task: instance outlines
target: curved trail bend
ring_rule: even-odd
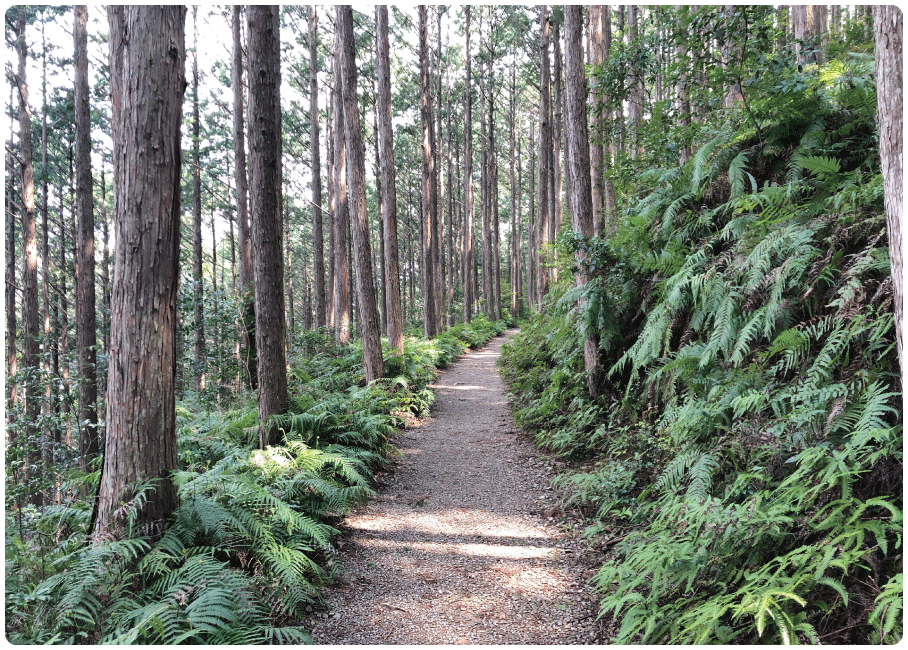
[[[433,417],[398,434],[395,443],[401,451],[377,499],[347,516],[340,527],[342,573],[337,583],[324,592],[329,611],[314,613],[309,622],[315,644],[487,644],[516,643],[573,644],[598,641],[594,601],[586,584],[589,573],[578,543],[551,518],[555,495],[550,489],[551,465],[515,427],[506,400],[506,391],[495,364],[506,336],[493,339],[486,348],[468,353],[438,376]]]

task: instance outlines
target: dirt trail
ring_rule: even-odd
[[[586,581],[590,568],[582,553],[582,546],[550,517],[557,500],[550,488],[551,465],[515,427],[506,402],[506,391],[495,364],[506,336],[496,338],[484,349],[467,354],[441,374],[435,386],[437,398],[432,418],[401,432],[395,442],[403,455],[394,464],[379,497],[368,506],[351,513],[341,525],[341,579],[325,592],[328,610],[314,613],[310,622],[314,642],[320,644],[489,644],[512,643],[576,644],[598,642],[595,608]]]

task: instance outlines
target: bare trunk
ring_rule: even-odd
[[[249,60],[249,102],[248,109],[250,160],[251,231],[253,264],[257,360],[259,421],[262,426],[259,441],[261,447],[280,442],[280,430],[273,426],[264,426],[271,416],[284,413],[287,407],[286,336],[283,253],[281,239],[281,166],[280,52],[279,7],[271,5],[249,5],[247,9],[247,48]]]
[[[76,6],[74,30],[75,52],[74,60],[75,78],[75,140],[74,145],[78,226],[78,246],[79,272],[76,278],[77,314],[77,344],[80,381],[80,406],[79,417],[80,439],[80,463],[83,471],[88,471],[90,460],[100,452],[99,442],[97,406],[95,288],[95,274],[93,193],[91,167],[90,115],[88,73],[87,34],[86,28],[88,16],[87,6]]]
[[[901,247],[901,230],[900,220],[903,213],[903,91],[902,44],[903,22],[902,10],[895,6],[875,6],[873,10],[876,64],[877,92],[877,117],[884,188],[884,201],[888,230],[896,337],[901,377],[903,386],[906,366],[902,334],[903,312],[903,269]]]
[[[436,210],[437,198],[435,187],[435,161],[432,105],[428,66],[429,62],[427,31],[427,6],[419,5],[420,75],[421,103],[421,136],[423,180],[422,193],[422,255],[420,264],[423,284],[424,331],[426,338],[438,334],[436,294],[435,248],[437,244],[435,236],[437,214]]]
[[[112,117],[115,201],[115,249],[107,403],[107,427],[104,460],[93,529],[96,542],[122,534],[124,489],[149,480],[156,481],[153,491],[148,492],[139,519],[145,533],[157,538],[162,533],[165,520],[178,504],[178,496],[170,474],[177,468],[175,413],[175,347],[179,253],[180,178],[180,130],[184,84],[184,36],[185,8],[176,6],[109,7]]]
[[[326,326],[326,290],[325,281],[323,221],[320,154],[317,67],[317,23],[316,6],[311,4],[309,16],[309,80],[311,160],[313,216],[313,259],[315,322],[317,329]]]
[[[597,235],[604,230],[605,222],[603,174],[604,170],[603,125],[601,117],[594,117],[600,114],[597,108],[600,98],[596,88],[591,88],[590,103],[592,108],[593,121],[590,135],[592,140],[590,151],[592,194],[592,202],[594,218],[594,231]],[[589,5],[588,39],[589,63],[596,68],[600,67],[604,62],[602,21],[603,5]],[[605,12],[610,11],[610,6],[605,6]]]
[[[347,234],[349,215],[347,199],[347,178],[344,115],[341,88],[340,54],[341,48],[336,31],[335,38],[334,67],[332,101],[334,166],[334,211],[333,228],[334,238],[332,254],[334,259],[334,311],[336,340],[343,345],[348,345],[350,337],[350,313],[348,287],[349,283],[349,274],[347,254]]]
[[[194,285],[193,298],[195,319],[194,336],[194,347],[195,367],[192,374],[194,379],[196,393],[205,389],[206,375],[206,359],[203,302],[203,265],[201,197],[200,136],[200,125],[198,91],[197,6],[193,6],[193,53],[192,76],[192,147],[193,227],[193,281]]]
[[[470,31],[471,12],[469,6],[465,6],[466,20],[466,97],[464,165],[463,264],[462,280],[464,295],[464,322],[471,322],[474,298],[473,289],[473,270],[474,264],[473,229],[472,142],[472,105],[471,72]]]
[[[245,364],[246,378],[250,388],[257,389],[258,384],[254,326],[255,321],[253,288],[253,274],[251,252],[251,240],[249,227],[247,171],[245,148],[243,61],[243,52],[241,36],[241,5],[232,5],[232,33],[233,39],[232,64],[233,114],[233,134],[235,166],[235,176],[237,203],[237,243],[239,250],[239,279],[241,302],[241,314],[243,325],[241,338],[245,349]]]
[[[544,298],[548,291],[548,283],[549,275],[546,267],[548,262],[549,234],[550,185],[549,178],[552,168],[552,147],[550,81],[548,46],[550,25],[547,5],[540,6],[542,26],[540,34],[540,94],[539,117],[540,131],[539,135],[538,192],[536,226],[537,231],[536,240],[537,257],[536,280],[536,296],[538,309],[542,310]]]
[[[380,326],[373,279],[366,198],[365,151],[361,129],[357,98],[352,7],[348,4],[336,7],[336,23],[339,30],[338,44],[341,48],[340,57],[340,78],[335,81],[342,86],[345,132],[348,153],[352,211],[352,228],[356,275],[356,290],[358,302],[358,320],[363,346],[365,381],[370,382],[383,376],[383,366],[380,336]]]
[[[23,209],[21,216],[23,240],[22,306],[23,320],[23,359],[25,371],[37,377],[40,361],[39,343],[40,339],[37,267],[37,248],[34,185],[33,155],[31,137],[31,113],[28,104],[28,89],[26,79],[27,49],[25,38],[25,17],[19,12],[16,23],[16,48],[18,55],[19,125],[20,186]],[[26,444],[28,465],[33,468],[40,468],[40,443],[37,426],[43,394],[36,380],[26,383],[25,390]],[[35,488],[31,491],[30,502],[35,505],[43,505],[42,494],[35,479],[40,477],[28,472],[25,480]]]
[[[587,126],[586,107],[587,94],[584,71],[584,60],[582,48],[582,11],[580,5],[565,6],[565,38],[567,133],[569,190],[568,197],[574,232],[588,238],[593,236],[593,219],[588,132]],[[584,342],[584,358],[588,388],[592,399],[601,395],[601,378],[602,370],[598,352],[598,338],[595,332],[589,331]],[[576,256],[580,270],[577,279],[578,285],[588,282],[591,276],[584,268],[586,253],[581,249]],[[578,309],[585,309],[582,302]]]
[[[388,326],[388,336],[390,347],[399,354],[403,354],[403,321],[399,280],[399,256],[398,249],[396,176],[394,166],[392,121],[391,116],[391,89],[387,6],[377,5],[376,10],[378,102],[377,100],[379,142],[383,164],[381,168],[382,200],[381,208],[384,248],[384,282],[386,294],[386,306]]]

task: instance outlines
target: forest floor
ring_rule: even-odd
[[[603,631],[596,621],[596,600],[587,582],[603,557],[578,537],[583,525],[560,507],[560,497],[551,489],[551,479],[560,463],[544,456],[514,424],[496,364],[503,343],[515,329],[479,350],[470,352],[441,373],[434,387],[437,397],[431,416],[398,433],[394,443],[402,453],[382,476],[379,494],[370,504],[349,514],[338,527],[341,569],[337,582],[323,592],[328,610],[314,611],[308,623],[316,644],[578,644],[601,643]]]

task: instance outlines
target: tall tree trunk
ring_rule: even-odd
[[[482,288],[487,317],[491,321],[495,321],[495,306],[493,260],[494,245],[492,227],[494,137],[494,110],[492,68],[493,51],[491,25],[486,48],[488,69],[484,87],[484,97],[488,103],[488,114],[484,121],[484,127],[489,130],[484,134],[481,176],[482,195],[481,206],[482,232]]]
[[[563,219],[563,205],[562,201],[563,183],[563,175],[562,164],[564,147],[563,129],[562,56],[559,24],[555,21],[553,31],[554,52],[553,63],[554,86],[553,119],[552,123],[553,133],[553,188],[551,193],[554,209],[550,215],[550,237],[553,242],[562,225]],[[557,281],[558,266],[554,266],[552,280]]]
[[[388,11],[386,5],[376,5],[377,65],[377,90],[378,132],[382,163],[381,168],[382,202],[381,208],[384,248],[384,277],[389,345],[398,354],[403,354],[403,321],[399,280],[399,261],[397,223],[397,201],[396,178],[394,165],[388,25]]]
[[[37,247],[35,209],[33,158],[31,135],[31,113],[28,104],[28,90],[26,78],[27,48],[25,37],[25,17],[21,9],[17,11],[16,28],[16,48],[18,55],[19,127],[19,146],[22,211],[23,256],[22,297],[23,329],[23,359],[25,371],[35,378],[25,384],[25,404],[27,461],[30,467],[40,468],[40,454],[37,424],[43,397],[37,378],[40,366],[40,339],[37,266]],[[35,505],[43,505],[42,492],[36,486],[31,492],[30,502]],[[26,480],[32,483],[38,476],[29,474]]]
[[[686,72],[687,58],[686,44],[679,39],[676,52],[678,62],[681,67],[676,86],[676,105],[679,118],[679,125],[683,130],[679,164],[684,165],[690,160],[692,153],[689,137],[686,131],[691,126],[690,105],[687,92],[687,85],[688,81]],[[685,10],[683,5],[675,5],[676,14],[682,14]]]
[[[6,263],[5,276],[6,288],[5,295],[6,299],[7,369],[8,385],[7,398],[7,419],[11,421],[11,414],[18,402],[18,380],[16,376],[18,371],[17,338],[16,280],[15,265],[16,258],[15,247],[15,224],[16,208],[13,196],[15,188],[13,174],[8,172],[5,199],[6,214],[5,229],[5,255]],[[11,170],[15,168],[13,153],[13,135],[14,121],[10,119],[10,134],[7,146],[7,169]],[[15,429],[8,427],[10,445],[15,446]],[[11,83],[10,94],[10,106],[13,105],[15,87]]]
[[[474,299],[473,284],[474,251],[473,244],[473,205],[472,164],[473,160],[472,143],[472,104],[470,31],[471,15],[470,6],[466,5],[465,9],[466,29],[466,109],[464,125],[465,130],[464,139],[464,166],[463,265],[462,280],[464,296],[464,322],[471,323]]]
[[[604,149],[603,145],[604,131],[604,125],[598,105],[601,100],[597,88],[592,88],[590,95],[591,114],[592,114],[590,157],[592,180],[592,201],[594,220],[594,232],[598,234],[603,231],[605,226],[604,193],[603,173],[604,169]],[[604,63],[602,19],[603,6],[599,5],[589,5],[588,62],[597,69]],[[610,7],[605,5],[605,13],[610,12]],[[597,83],[599,78],[597,73],[596,77]]]
[[[336,340],[343,345],[348,345],[350,336],[349,275],[347,252],[347,233],[349,217],[349,209],[347,199],[347,177],[345,132],[340,61],[341,45],[338,32],[335,30],[334,68],[332,100],[334,171],[334,209],[333,228],[334,238],[332,254],[334,261],[334,311]]]
[[[358,323],[362,339],[365,377],[367,382],[383,377],[383,367],[379,317],[373,280],[366,195],[365,149],[362,136],[357,97],[352,7],[348,4],[336,7],[336,18],[339,34],[341,74],[336,83],[340,82],[342,89],[345,131],[348,159],[352,209],[352,228],[356,274],[356,290],[358,302]]]
[[[249,5],[247,9],[247,46],[249,66],[249,101],[248,109],[250,160],[251,229],[254,283],[258,387],[258,405],[260,428],[260,446],[277,444],[280,440],[280,429],[265,425],[271,416],[285,413],[287,406],[286,337],[283,257],[281,239],[281,175],[280,40],[279,7],[272,5]]]
[[[451,152],[453,144],[451,121],[452,107],[450,76],[451,63],[450,58],[450,35],[449,30],[446,36],[446,50],[447,54],[446,79],[447,106],[446,123],[447,142],[446,157],[447,185],[445,195],[447,199],[447,273],[448,279],[446,287],[446,301],[449,326],[453,326],[455,322],[455,313],[453,308],[455,279],[454,225],[455,217],[454,213],[455,205],[453,190],[453,173]]]
[[[516,154],[515,150],[516,110],[516,63],[512,54],[510,91],[509,98],[509,166],[510,188],[511,242],[509,259],[510,289],[510,311],[513,318],[518,318],[517,302],[519,269],[517,260],[519,247],[517,236],[517,224],[518,218],[517,195],[519,189],[515,182],[515,162]]]
[[[423,286],[424,330],[426,338],[438,334],[437,307],[435,296],[436,282],[435,254],[436,238],[437,196],[435,190],[435,164],[433,116],[429,75],[429,57],[427,31],[427,6],[419,5],[420,76],[421,108],[422,186],[422,257],[420,262]]]
[[[903,273],[900,220],[903,213],[903,84],[902,49],[903,17],[902,10],[895,5],[873,7],[877,89],[877,117],[884,188],[884,202],[888,230],[896,337],[901,377],[903,386],[906,366],[902,335],[903,313]]]
[[[582,8],[577,5],[565,6],[565,47],[567,126],[568,170],[570,191],[568,197],[574,232],[588,238],[593,236],[593,219],[588,132],[586,106],[587,95],[582,44]],[[584,360],[587,377],[588,390],[594,399],[601,394],[601,377],[602,371],[598,350],[598,338],[594,331],[588,331],[584,343]],[[581,249],[576,256],[580,271],[577,278],[578,285],[584,284],[590,280],[590,274],[584,268],[586,253]],[[584,305],[578,306],[582,313]]]
[[[536,286],[537,309],[542,310],[544,298],[548,291],[548,282],[549,276],[547,267],[549,242],[549,218],[550,200],[549,193],[551,185],[548,178],[552,172],[552,134],[551,123],[550,72],[548,48],[550,37],[550,24],[547,6],[543,5],[540,8],[542,26],[540,34],[540,58],[539,151],[537,192],[538,191],[536,226],[537,231],[536,242],[537,255]]]
[[[326,163],[326,171],[328,202],[328,249],[327,258],[328,268],[326,274],[326,325],[336,336],[334,299],[335,281],[335,221],[336,209],[335,205],[334,166],[334,145],[333,110],[334,94],[332,89],[327,101],[325,138],[327,158]]]
[[[443,170],[443,140],[441,52],[442,43],[441,38],[441,24],[442,12],[440,7],[436,7],[437,31],[437,47],[436,70],[438,79],[437,92],[437,136],[435,140],[435,155],[437,176],[435,181],[436,209],[436,244],[435,248],[436,256],[436,289],[435,293],[437,308],[437,325],[439,332],[445,330],[447,307],[446,297],[447,278],[445,262],[445,223],[446,213],[444,202],[443,183],[444,179]]]
[[[193,278],[194,288],[193,295],[194,317],[194,368],[192,374],[197,394],[205,389],[206,373],[206,359],[203,302],[203,264],[201,198],[200,131],[198,88],[197,5],[192,7],[193,23],[192,103],[192,160],[193,214]]]
[[[88,11],[86,6],[75,6],[74,34],[75,50],[74,58],[75,80],[75,138],[74,145],[78,226],[78,273],[76,277],[77,331],[77,345],[81,395],[79,415],[81,469],[86,472],[89,468],[89,461],[100,452],[97,408],[95,276],[93,193],[91,167],[90,112],[88,75],[87,30]]]
[[[44,468],[49,475],[52,470],[55,447],[50,442],[53,438],[52,431],[55,427],[54,421],[51,417],[55,400],[54,396],[55,388],[51,373],[51,357],[50,350],[53,342],[50,315],[50,289],[49,216],[48,130],[47,125],[48,108],[47,95],[47,46],[45,32],[45,23],[41,21],[42,55],[42,132],[41,139],[42,181],[42,203],[41,207],[42,225],[41,257],[42,263],[42,308],[43,328],[42,351],[44,378],[44,397],[42,410],[47,422],[43,436],[47,443],[44,448]],[[8,287],[6,291],[12,291],[12,287]],[[55,478],[55,484],[60,483]]]
[[[317,67],[317,23],[316,6],[311,4],[309,12],[309,59],[310,127],[313,221],[313,259],[315,322],[317,329],[326,326],[326,290],[325,281],[323,221],[320,154]]]
[[[536,226],[536,190],[535,186],[537,175],[537,163],[535,154],[536,148],[534,128],[535,122],[530,123],[530,137],[528,141],[528,151],[527,156],[530,162],[529,176],[530,180],[530,186],[528,202],[530,207],[528,227],[527,266],[526,284],[528,305],[533,306],[537,305],[536,267],[538,266],[538,250],[536,242],[537,231]]]
[[[629,156],[634,159],[641,153],[640,138],[642,123],[644,95],[643,76],[643,70],[632,65],[631,73],[632,77],[631,82],[632,88],[628,106],[628,117],[631,131],[629,149]],[[640,24],[642,20],[642,5],[628,5],[628,36],[630,45],[636,45],[640,36]]]
[[[124,489],[148,480],[155,480],[154,490],[147,493],[139,518],[145,533],[153,537],[161,536],[165,520],[177,506],[178,498],[171,474],[177,467],[175,412],[175,345],[178,285],[180,205],[180,132],[183,92],[185,84],[184,8],[176,6],[108,7],[115,187],[115,250],[108,385],[105,453],[93,528],[96,542],[121,535],[123,522],[118,513]]]
[[[232,53],[233,129],[232,133],[234,146],[235,176],[237,203],[237,243],[239,250],[239,279],[241,302],[241,314],[243,325],[241,338],[246,350],[245,359],[245,370],[248,386],[254,390],[258,387],[257,373],[254,298],[252,285],[253,275],[248,208],[248,186],[245,147],[243,61],[243,51],[241,35],[241,5],[232,5],[232,26],[233,46]]]

